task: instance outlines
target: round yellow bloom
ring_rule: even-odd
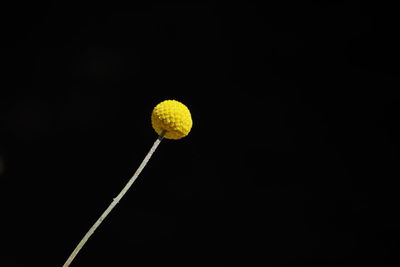
[[[180,102],[175,100],[165,100],[157,105],[153,110],[151,118],[152,126],[157,133],[157,134],[161,134],[165,130],[166,132],[164,137],[168,139],[180,139],[188,135],[191,129],[193,124],[190,112],[186,106]]]

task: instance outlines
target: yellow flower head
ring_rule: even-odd
[[[193,124],[190,112],[186,106],[180,102],[175,100],[165,100],[157,105],[153,110],[151,118],[152,122],[152,126],[157,133],[157,134],[161,134],[165,130],[166,132],[164,137],[168,139],[180,139],[188,135],[191,129]]]

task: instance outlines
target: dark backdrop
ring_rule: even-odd
[[[182,140],[164,140],[143,172],[128,193],[95,233],[71,266],[361,266],[368,263],[378,266],[389,266],[399,249],[398,192],[399,131],[398,126],[399,48],[396,9],[382,4],[373,5],[357,1],[285,1],[279,4],[123,5],[114,4],[76,5],[65,3],[49,5],[35,3],[28,6],[16,3],[4,6],[2,20],[2,74],[0,105],[0,266],[61,266],[79,241],[133,174],[157,136],[151,127],[150,116],[153,106],[165,99],[178,99],[190,108],[194,122],[191,134]]]

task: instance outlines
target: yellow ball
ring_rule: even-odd
[[[164,137],[168,139],[180,139],[188,135],[191,129],[193,124],[190,112],[186,106],[180,102],[175,100],[165,100],[157,105],[153,110],[151,118],[152,126],[157,133],[157,134],[161,134],[165,130],[166,132]]]

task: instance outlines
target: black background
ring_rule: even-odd
[[[140,5],[97,4],[93,5],[45,4],[9,4],[3,7],[2,26],[2,79],[0,103],[0,204],[0,266],[61,266],[79,241],[133,174],[157,136],[151,127],[150,116],[153,106],[166,99],[176,99],[188,105],[195,123],[189,136],[181,140],[164,140],[143,172],[128,193],[102,224],[76,258],[72,266],[361,266],[368,263],[377,266],[398,266],[398,241],[400,237],[398,214],[399,143],[398,112],[399,64],[397,14],[395,7],[354,1],[275,1],[281,3],[230,5],[213,4],[189,5],[156,4]]]

